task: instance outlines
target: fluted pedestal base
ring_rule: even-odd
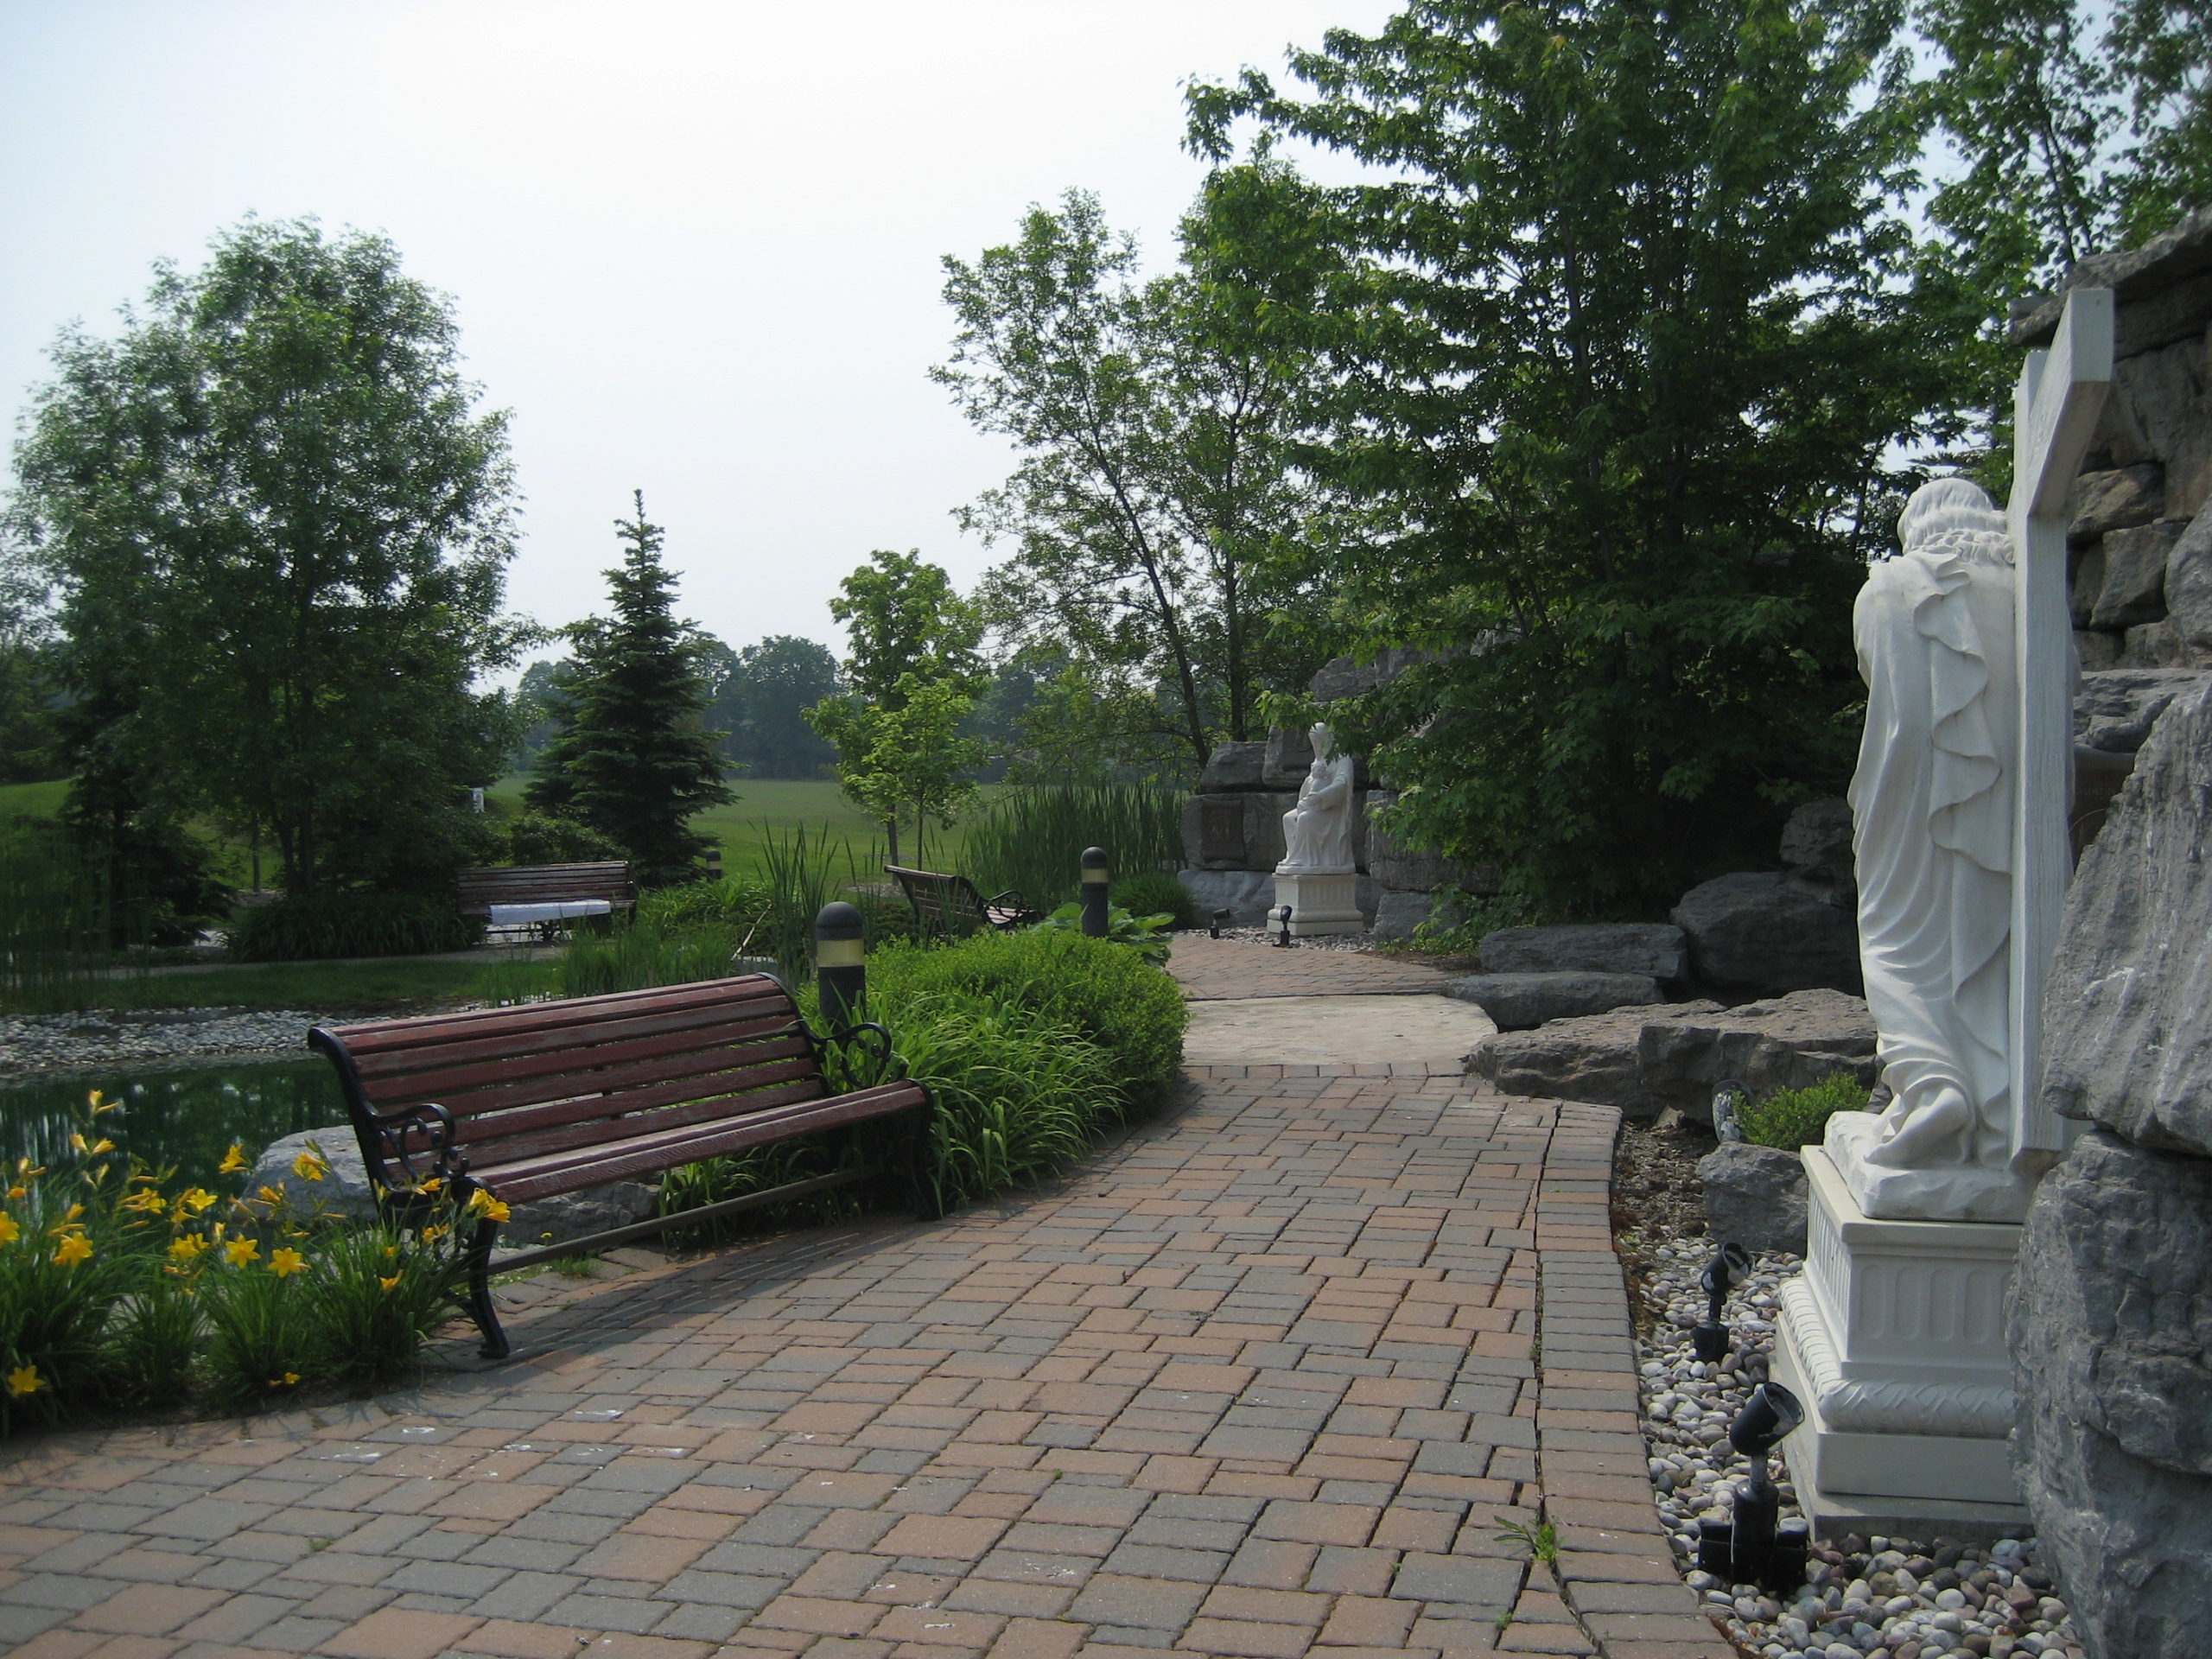
[[[1808,1180],[1808,1248],[1805,1273],[1782,1287],[1776,1371],[1807,1407],[1807,1421],[1783,1449],[1805,1512],[1830,1530],[1853,1529],[1869,1517],[1916,1522],[1949,1522],[1980,1531],[2025,1519],[2005,1442],[2013,1414],[2011,1367],[2004,1340],[2003,1303],[2018,1247],[2018,1226],[1979,1223],[1870,1220],[1824,1148],[1803,1149]]]
[[[1365,931],[1365,922],[1357,903],[1357,876],[1355,871],[1286,873],[1279,869],[1274,877],[1274,910],[1268,920],[1269,932],[1281,931],[1280,912],[1284,905],[1292,907],[1289,931],[1293,938]]]

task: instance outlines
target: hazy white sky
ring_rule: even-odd
[[[838,579],[875,547],[919,548],[967,583],[993,556],[957,533],[948,513],[1007,471],[1008,451],[972,432],[925,376],[950,339],[938,260],[1008,239],[1026,207],[1084,186],[1161,262],[1201,171],[1182,150],[1181,80],[1281,66],[1284,50],[1339,25],[1372,30],[1395,0],[857,0],[833,7],[701,0],[0,0],[0,403],[11,435],[57,329],[73,317],[105,333],[163,255],[196,266],[213,232],[251,212],[387,232],[412,274],[456,298],[469,372],[512,417],[525,535],[509,585],[514,607],[556,625],[595,608],[617,550],[610,524],[640,486],[683,578],[683,610],[734,645],[788,631],[842,645],[824,606]]]

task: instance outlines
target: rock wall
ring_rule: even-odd
[[[2133,770],[2077,872],[2044,1007],[2046,1096],[2062,1113],[2093,1124],[2039,1187],[2026,1224],[2007,1318],[2021,1415],[2014,1442],[2015,1466],[2045,1548],[2066,1582],[2076,1625],[2093,1659],[2179,1659],[2204,1653],[2203,1610],[2212,1606],[2212,683],[2171,691],[2162,711],[2144,715],[2140,699],[2092,714],[2124,734],[2136,722],[2149,728]]]
[[[2114,385],[2074,492],[2069,537],[2072,608],[2084,669],[2212,667],[2212,518],[2204,511],[2212,497],[2212,210],[2206,209],[2141,249],[2084,261],[2069,275],[2065,286],[2110,286],[2117,298]],[[2048,343],[2058,319],[2063,294],[2032,308],[2013,325],[2012,341],[2025,347]]]

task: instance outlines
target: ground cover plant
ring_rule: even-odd
[[[405,1219],[365,1226],[339,1221],[271,1186],[225,1196],[129,1160],[100,1129],[112,1107],[95,1090],[65,1158],[44,1166],[19,1157],[0,1201],[0,1433],[106,1411],[174,1407],[198,1398],[224,1408],[247,1407],[322,1386],[365,1389],[412,1373],[429,1332],[446,1319],[461,1273],[461,1236],[475,1215],[504,1216],[504,1207],[480,1193],[464,1202],[429,1183]],[[309,1184],[327,1179],[328,1168],[311,1149],[296,1161],[293,1173]],[[223,1171],[233,1176],[250,1167],[243,1147],[233,1147]]]
[[[1805,1088],[1780,1090],[1738,1109],[1738,1120],[1746,1139],[1753,1143],[1794,1152],[1805,1146],[1821,1142],[1827,1121],[1838,1111],[1865,1109],[1867,1101],[1867,1087],[1849,1074],[1838,1074]]]

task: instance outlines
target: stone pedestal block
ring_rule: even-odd
[[[1777,1363],[1781,1379],[1807,1406],[1807,1422],[1785,1443],[1785,1455],[1807,1513],[1854,1522],[1872,1516],[1979,1529],[2025,1519],[2005,1439],[2015,1416],[2012,1371],[2005,1336],[2004,1302],[2022,1230],[2018,1226],[1980,1223],[1871,1220],[1859,1211],[1842,1176],[1823,1147],[1803,1149],[1808,1192],[1807,1268],[1783,1287]]]
[[[1287,905],[1293,910],[1288,931],[1293,938],[1363,932],[1366,925],[1358,906],[1358,878],[1354,871],[1277,874],[1274,878],[1275,909]],[[1268,924],[1271,931],[1278,930],[1280,924],[1271,913]]]

